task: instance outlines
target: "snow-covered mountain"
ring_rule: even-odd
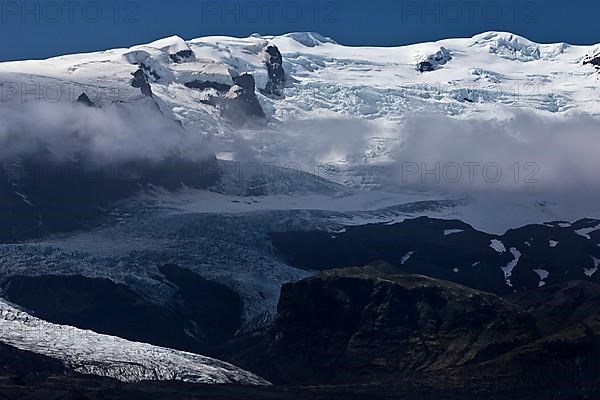
[[[534,43],[520,36],[502,32],[487,32],[473,37],[387,48],[345,46],[314,33],[293,33],[279,36],[209,37],[187,40],[175,36],[129,48],[37,60],[0,63],[1,114],[15,124],[0,126],[0,156],[12,142],[14,126],[41,130],[51,124],[63,143],[80,131],[92,130],[77,142],[100,148],[96,153],[138,156],[203,149],[219,158],[220,179],[204,191],[201,184],[174,192],[158,187],[114,208],[101,228],[43,237],[31,243],[0,245],[0,276],[77,275],[93,278],[108,278],[165,307],[177,300],[177,289],[161,275],[160,267],[171,262],[237,291],[242,299],[241,332],[265,327],[272,321],[281,284],[308,276],[312,272],[287,265],[267,239],[268,233],[305,230],[341,231],[348,226],[377,222],[390,224],[419,216],[459,219],[487,233],[502,235],[507,229],[551,221],[599,217],[597,137],[600,112],[600,47]],[[465,166],[460,184],[447,179],[431,182],[430,170],[438,161],[447,165],[471,162],[499,164],[504,180],[482,185],[480,168],[473,183]],[[9,196],[0,190],[0,205],[18,206],[27,216],[36,198],[2,166],[0,184]],[[30,214],[32,226],[48,223]],[[86,199],[97,195],[82,184]],[[511,260],[493,266],[498,274]],[[578,270],[596,265],[591,257]],[[404,170],[403,161],[421,170]],[[181,179],[175,172],[159,177]],[[62,122],[74,129],[61,132]],[[162,118],[179,122],[163,125]],[[77,102],[75,111],[63,108]],[[12,119],[22,108],[25,116]],[[67,114],[56,122],[55,114]]]
[[[569,165],[569,179],[576,180],[596,165],[583,156],[591,132],[597,127],[596,120],[586,120],[600,115],[598,60],[600,56],[599,46],[575,46],[564,43],[538,44],[516,35],[502,32],[486,32],[473,37],[387,48],[344,46],[315,33],[294,33],[278,36],[253,35],[247,38],[205,37],[186,41],[176,36],[133,47],[40,60],[0,63],[0,80],[4,104],[76,102],[104,107],[114,103],[155,103],[163,114],[180,122],[186,132],[178,148],[197,148],[198,142],[224,160],[242,163],[228,171],[237,178],[257,169],[247,163],[260,163],[260,175],[269,175],[269,164],[292,167],[353,188],[385,190],[408,192],[402,161],[426,162],[421,173],[436,163],[473,162],[501,164],[504,180],[494,188],[531,175],[536,164],[539,170],[535,177],[542,185],[515,188],[527,194],[522,202],[527,211],[515,211],[520,216],[501,228],[481,219],[481,205],[476,200],[469,211],[456,214],[483,229],[505,229],[516,224],[557,219],[573,220],[591,216],[595,208],[559,204],[556,196],[548,196],[545,187],[565,177],[558,174]],[[141,144],[139,152],[149,152],[152,144],[167,146],[154,134],[135,134]],[[422,199],[447,198],[448,185],[425,185],[428,192]],[[537,131],[556,131],[557,138],[539,136]],[[117,141],[110,149],[131,146],[130,142]],[[571,126],[577,136],[565,143],[565,138]],[[414,116],[433,116],[432,126]],[[479,202],[495,203],[496,195]],[[511,170],[518,161],[521,175]],[[447,135],[431,137],[443,128]],[[89,115],[78,127],[89,125]],[[251,188],[261,184],[259,179],[247,186]],[[457,185],[450,185],[450,192],[456,193]],[[554,156],[560,151],[566,160]],[[422,142],[409,139],[426,137]],[[473,192],[471,184],[464,192]],[[113,137],[102,139],[110,144]],[[522,217],[537,214],[535,218]]]
[[[397,119],[405,117],[407,112],[422,110],[442,111],[453,114],[473,115],[485,111],[493,111],[500,104],[557,112],[581,111],[599,113],[597,64],[600,50],[597,46],[573,46],[565,43],[537,44],[514,34],[499,32],[488,32],[465,39],[451,39],[399,47],[347,47],[314,33],[295,33],[279,36],[254,35],[248,38],[206,37],[186,41],[176,36],[129,48],[58,57],[46,60],[0,63],[0,75],[5,87],[5,100],[33,99],[32,87],[39,84],[63,91],[52,100],[74,101],[84,90],[92,102],[99,104],[132,100],[138,93],[130,87],[131,75],[141,66],[164,111],[169,110],[187,126],[206,129],[215,116],[212,107],[199,101],[205,96],[201,89],[216,90],[234,85],[234,78],[246,73],[252,74],[259,90],[270,92],[276,85],[285,83],[285,100],[258,95],[260,102],[269,117],[283,121],[332,112],[348,116]],[[269,46],[276,46],[282,57],[286,80],[275,77],[269,69]],[[54,93],[37,93],[48,100]],[[22,85],[14,94],[12,84]]]
[[[0,342],[23,350],[57,359],[63,362],[65,366],[79,373],[110,377],[126,382],[136,382],[146,380],[178,380],[196,383],[232,383],[256,385],[265,385],[269,383],[256,375],[221,361],[198,355],[145,344],[132,342],[119,338],[79,329],[68,326],[52,324],[32,316],[0,299]]]
[[[398,133],[388,124],[402,121],[418,112],[432,112],[467,118],[510,118],[513,107],[549,114],[600,113],[597,63],[600,56],[600,48],[596,46],[573,46],[565,43],[538,44],[516,35],[500,32],[488,32],[465,39],[449,39],[436,42],[385,48],[344,46],[315,33],[295,33],[279,36],[254,35],[248,38],[206,37],[186,41],[176,36],[129,48],[58,57],[45,60],[0,63],[3,102],[44,101],[50,102],[75,101],[83,92],[93,104],[104,105],[117,101],[132,102],[152,93],[162,110],[180,121],[192,133],[210,138],[215,148],[225,156],[240,150],[243,144],[269,160],[295,162],[347,163],[360,159],[374,161],[387,159],[393,144],[399,141]],[[312,144],[298,142],[293,122],[324,118],[350,118],[382,121],[376,133],[362,134],[360,146],[319,155],[318,159],[311,159],[311,153],[319,142],[319,136],[302,133]],[[282,129],[280,124],[272,125],[259,136],[252,130],[242,134],[226,125],[211,98],[236,96],[236,80],[248,73],[254,78],[257,99],[268,120],[293,126]]]

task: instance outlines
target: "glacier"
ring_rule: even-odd
[[[224,362],[195,354],[129,341],[116,337],[103,335],[69,326],[52,324],[35,317],[0,299],[0,341],[18,349],[43,355],[62,361],[64,365],[78,373],[109,377],[125,382],[137,382],[147,380],[177,380],[194,383],[234,383],[252,385],[266,385],[270,383],[251,373]]]

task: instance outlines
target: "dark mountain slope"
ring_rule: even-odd
[[[422,276],[390,274],[379,267],[367,267],[323,272],[315,277],[284,285],[278,307],[277,319],[264,342],[254,351],[248,353],[242,363],[275,381],[299,384],[317,384],[366,382],[393,376],[402,376],[418,371],[442,370],[487,360],[538,338],[534,319],[521,309],[493,295],[484,293],[459,285]]]
[[[286,261],[292,265],[309,269],[323,270],[364,265],[381,259],[406,272],[426,275],[455,282],[484,291],[501,294],[536,288],[542,285],[577,280],[600,282],[600,274],[595,271],[600,265],[600,220],[582,220],[573,224],[559,223],[526,226],[508,231],[503,235],[493,235],[478,231],[461,221],[436,219],[422,217],[393,224],[374,224],[348,227],[342,232],[313,231],[295,232],[274,232],[270,234],[271,241]]]

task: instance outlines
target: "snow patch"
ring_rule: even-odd
[[[549,277],[550,273],[549,271],[540,268],[532,270],[540,277],[540,280],[544,280]]]
[[[512,287],[512,282],[511,284],[510,278],[514,269],[517,265],[522,254],[515,248],[510,248],[510,252],[513,256],[514,257],[512,261],[507,264],[506,266],[501,268],[504,273],[505,278],[507,285]]]
[[[506,252],[506,249],[504,245],[501,241],[496,239],[492,239],[490,245],[490,247],[499,253],[503,253]]]
[[[598,225],[594,227],[584,228],[576,230],[575,229],[575,233],[579,235],[584,237],[589,240],[591,239],[590,233],[594,232],[600,229],[600,225]]]
[[[584,268],[584,274],[589,277],[591,277],[598,271],[600,264],[600,259],[598,259],[592,256],[591,258],[592,258],[594,265],[594,267],[592,268]]]
[[[462,229],[446,229],[448,230],[444,230],[444,236],[447,236],[463,232],[465,231]]]
[[[20,198],[21,198],[21,200],[27,204],[32,207],[36,207],[34,205],[29,199],[26,195],[18,191],[13,192]]]
[[[414,251],[410,251],[401,258],[401,265],[403,265],[411,258],[414,253]]]

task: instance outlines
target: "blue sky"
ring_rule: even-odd
[[[600,2],[589,0],[502,0],[433,0],[335,0],[169,0],[58,0],[54,1],[2,0],[0,4],[0,61],[41,58],[70,53],[129,46],[176,34],[187,39],[207,35],[222,35],[245,36],[255,32],[263,34],[277,34],[295,31],[316,31],[347,45],[366,45],[391,46],[454,37],[467,37],[487,30],[501,30],[514,32],[539,42],[552,42],[563,41],[575,44],[590,44],[600,42],[600,35],[597,30]]]

